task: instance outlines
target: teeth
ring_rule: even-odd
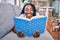
[[[27,14],[27,16],[31,16],[31,14]]]

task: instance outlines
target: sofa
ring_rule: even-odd
[[[13,19],[15,16],[19,16],[20,12],[20,8],[14,5],[7,3],[0,3],[0,38],[1,38],[5,35],[13,28],[14,24]]]

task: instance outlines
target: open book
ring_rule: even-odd
[[[17,34],[20,29],[26,36],[32,36],[36,30],[38,30],[40,34],[44,33],[45,28],[46,24],[47,17],[42,16],[38,17],[36,16],[34,17],[33,17],[30,19],[25,18],[17,17],[14,18],[14,23],[16,28],[16,32]]]

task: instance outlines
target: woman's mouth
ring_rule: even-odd
[[[31,14],[27,14],[27,16],[31,16]]]

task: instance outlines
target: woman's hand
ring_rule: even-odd
[[[36,30],[36,31],[33,35],[33,37],[37,38],[38,36],[39,38],[40,34],[38,30]]]
[[[25,37],[24,33],[21,33],[23,32],[19,30],[17,34],[18,37]]]

